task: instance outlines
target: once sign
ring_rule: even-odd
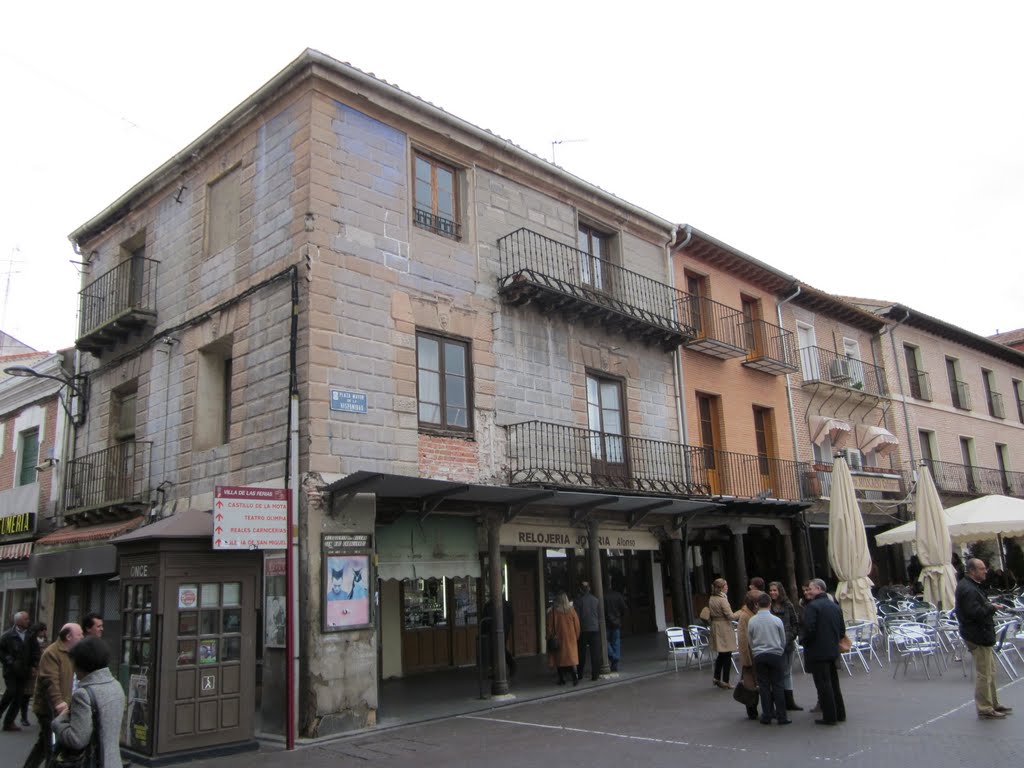
[[[287,514],[288,490],[271,488],[224,486],[215,486],[214,514],[213,549],[286,549],[288,545]]]

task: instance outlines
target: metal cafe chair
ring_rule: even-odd
[[[680,657],[685,658],[687,667],[696,658],[699,664],[701,649],[692,645],[688,642],[689,636],[688,632],[680,627],[666,627],[667,647],[666,670],[670,659],[674,663],[675,671],[678,671],[678,661]]]
[[[959,625],[957,621],[948,619],[940,619],[937,629],[937,633],[943,645],[948,658],[954,663],[958,661],[961,663],[964,677],[968,677],[967,664],[968,651],[959,631]],[[946,667],[950,666],[947,661]]]
[[[697,661],[699,669],[702,669],[702,664],[704,660],[712,661],[710,642],[710,628],[700,625],[690,625],[687,629],[690,637],[691,645],[698,650],[694,654]]]
[[[923,665],[926,676],[930,679],[928,665],[930,660],[935,664],[937,673],[941,676],[941,647],[934,627],[923,624],[906,623],[891,625],[890,630],[890,640],[897,656],[893,676],[894,680],[902,661],[904,668],[904,672],[906,676],[910,661],[914,662],[915,668],[919,667],[919,662]]]
[[[1018,677],[1013,661],[1014,655],[1020,662],[1024,663],[1024,658],[1015,642],[1020,623],[1014,619],[1000,624],[996,627],[997,637],[997,643],[994,649],[994,653],[1001,666],[1012,681]]]

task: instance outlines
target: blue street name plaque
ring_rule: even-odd
[[[330,410],[363,414],[367,414],[367,396],[363,393],[350,392],[332,389],[330,392]]]

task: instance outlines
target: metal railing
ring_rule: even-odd
[[[694,462],[692,476],[697,483],[708,487],[712,496],[729,496],[741,498],[767,498],[787,500],[800,500],[810,498],[802,478],[811,469],[811,464],[762,456],[699,448],[692,454]]]
[[[953,406],[959,409],[966,410],[971,410],[971,405],[970,392],[968,384],[958,380],[950,379],[950,393]]]
[[[851,469],[851,474],[858,497],[869,498],[882,498],[886,495],[904,497],[909,487],[909,475],[902,468],[864,467],[856,470]],[[830,498],[833,473],[833,463],[815,463],[812,470],[813,478],[807,476],[807,483],[818,493],[814,494],[823,498]],[[883,487],[857,487],[870,484],[873,477],[879,478]]]
[[[996,391],[988,390],[987,395],[988,407],[989,413],[993,418],[1005,419],[1005,412],[1002,394]]]
[[[530,284],[603,310],[610,310],[626,320],[649,325],[678,337],[678,343],[695,335],[690,324],[689,296],[668,285],[527,229],[522,227],[498,240],[500,265],[498,283],[499,293]],[[580,314],[578,304],[569,308],[574,315]]]
[[[743,345],[747,352],[746,365],[773,373],[786,373],[797,370],[797,359],[794,333],[763,320],[746,320],[741,323]]]
[[[801,348],[799,352],[804,382],[821,382],[856,390],[881,397],[888,395],[884,372],[880,367],[829,349],[811,346]]]
[[[909,389],[911,397],[925,401],[932,401],[932,394],[929,376],[927,372],[913,368],[909,368],[908,371]]]
[[[706,297],[688,294],[689,321],[695,332],[694,346],[705,348],[709,341],[716,346],[722,346],[737,350],[737,354],[741,354],[746,349],[744,335],[742,330],[743,316],[741,311]]]
[[[1024,472],[1014,472],[993,468],[982,467],[931,460],[924,460],[931,471],[939,491],[956,494],[981,496],[986,495],[1006,495],[1024,498]]]
[[[420,208],[415,208],[414,211],[416,225],[440,235],[453,239],[459,239],[461,235],[459,223],[455,221],[439,216]]]
[[[700,450],[683,444],[607,434],[593,430],[537,421],[529,421],[505,426],[508,443],[508,476],[510,485],[535,484],[690,495],[708,495],[708,488],[690,480],[692,456]]]
[[[134,256],[102,274],[80,291],[79,338],[85,338],[92,333],[129,314],[136,313],[155,315],[157,261],[139,256]]]
[[[121,443],[106,449],[78,457],[69,463],[67,481],[64,497],[64,510],[68,514],[135,503],[148,503],[150,490],[150,456],[151,442],[134,441]]]

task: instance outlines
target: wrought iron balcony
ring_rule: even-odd
[[[857,493],[858,498],[872,499],[905,498],[909,487],[907,474],[901,469],[874,467],[865,467],[851,470],[854,489]],[[829,463],[814,464],[810,472],[803,476],[806,490],[813,498],[830,498],[831,492],[833,464]]]
[[[64,509],[67,517],[83,515],[94,512],[98,514],[120,508],[142,508],[148,506],[150,497],[150,451],[152,442],[135,442],[121,443],[106,449],[75,458],[69,465],[64,498]]]
[[[958,380],[950,379],[950,393],[953,406],[959,409],[966,410],[971,410],[971,400],[969,387],[967,383]]]
[[[998,392],[989,390],[987,394],[988,405],[989,413],[993,418],[1005,419],[1005,412],[1002,394]]]
[[[802,479],[810,469],[810,464],[755,455],[699,448],[693,454],[692,478],[701,486],[707,486],[711,496],[725,496],[746,499],[777,499],[795,501],[811,498]]]
[[[908,370],[909,388],[910,396],[919,400],[928,401],[932,401],[932,392],[928,373],[917,369],[912,368]]]
[[[133,256],[101,275],[80,291],[79,337],[76,341],[76,348],[92,353],[97,354],[148,324],[155,322],[156,314],[156,297],[157,261],[139,256]]]
[[[784,375],[798,371],[794,334],[785,329],[762,320],[744,320],[741,325],[743,344],[747,354],[744,366],[775,375]]]
[[[708,488],[690,480],[691,458],[698,449],[682,444],[613,435],[592,430],[536,421],[507,425],[509,476],[509,485],[547,485],[559,487],[693,495],[708,495]]]
[[[522,227],[498,240],[500,262],[498,292],[513,307],[533,302],[544,312],[559,312],[570,319],[598,323],[647,343],[660,345],[667,349],[675,348],[693,338],[695,334],[690,322],[689,296],[665,284]]]
[[[832,388],[852,390],[877,398],[888,397],[884,373],[881,368],[874,365],[831,350],[814,346],[800,348],[799,354],[803,375],[804,386],[824,384]]]
[[[461,228],[458,222],[439,216],[420,208],[415,208],[414,212],[416,225],[440,235],[457,240],[461,238]]]
[[[990,468],[930,460],[925,460],[931,471],[939,491],[951,494],[973,496],[996,495],[1006,495],[1024,498],[1024,472],[1005,471],[997,468]]]
[[[689,323],[694,329],[696,337],[686,343],[686,347],[721,359],[729,359],[744,356],[747,352],[742,328],[743,316],[741,311],[702,296],[689,295]]]

